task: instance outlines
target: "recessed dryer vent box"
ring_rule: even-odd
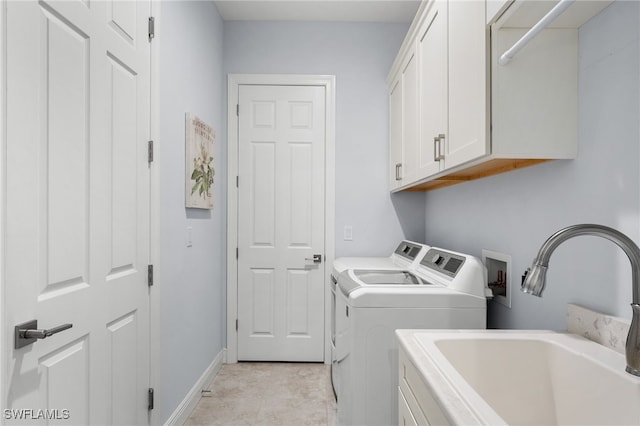
[[[511,257],[505,254],[482,249],[482,259],[487,271],[488,285],[493,293],[493,300],[504,305],[509,308],[511,308]]]

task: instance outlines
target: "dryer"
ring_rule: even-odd
[[[486,300],[490,292],[486,285],[486,274],[484,266],[480,260],[472,256],[437,248],[430,248],[416,267],[410,270],[377,270],[349,269],[340,273],[336,295],[336,321],[335,356],[339,374],[338,401],[338,423],[342,425],[388,425],[397,423],[398,351],[394,333],[396,329],[486,329]]]
[[[336,324],[336,294],[339,274],[349,269],[386,270],[392,270],[399,271],[413,269],[421,261],[429,247],[423,244],[407,240],[403,240],[398,245],[392,254],[387,257],[344,257],[336,259],[333,264],[333,269],[331,277],[331,355],[332,359],[331,372],[331,378],[333,390],[336,398],[339,392],[340,380],[341,375],[339,374],[340,364],[336,359],[335,354]]]

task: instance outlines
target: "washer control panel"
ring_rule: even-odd
[[[429,249],[420,264],[433,270],[435,270],[448,276],[453,278],[460,270],[465,261],[465,257],[463,256],[437,249]]]
[[[410,242],[406,241],[402,241],[396,249],[394,253],[406,259],[410,262],[414,260],[419,253],[422,247],[420,245]]]

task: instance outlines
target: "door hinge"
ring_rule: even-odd
[[[236,251],[236,259],[240,258],[239,257],[239,249],[237,246]]]
[[[236,176],[236,187],[239,188],[239,176]]]
[[[239,116],[239,104],[237,104],[236,107],[236,115]]]
[[[151,264],[149,265],[148,266],[148,286],[150,287],[154,285],[153,272],[153,265]]]
[[[149,411],[154,409],[154,390],[153,388],[149,388],[148,391],[148,409]]]
[[[238,319],[236,319],[235,323],[236,333],[238,330]]]
[[[150,164],[153,162],[154,158],[154,144],[153,140],[149,140],[151,141],[148,141],[148,163]]]
[[[148,37],[150,43],[155,36],[155,21],[154,17],[149,17],[148,20]]]

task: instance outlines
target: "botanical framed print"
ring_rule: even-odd
[[[213,208],[213,187],[215,171],[214,168],[214,152],[215,130],[195,115],[190,113],[186,113],[185,118],[186,175],[185,196],[186,194],[185,205],[188,208],[198,208],[209,209]]]

